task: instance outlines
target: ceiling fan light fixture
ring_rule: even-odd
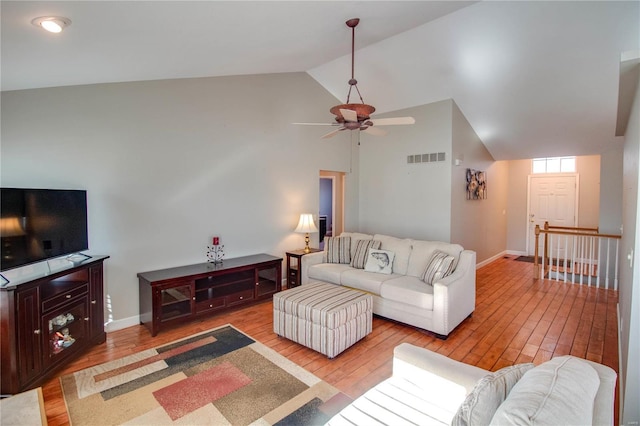
[[[371,114],[375,111],[375,107],[364,103],[358,104],[349,103],[345,104],[337,105],[331,108],[330,112],[336,116],[336,121],[341,123],[345,121],[345,119],[342,114],[340,110],[345,109],[354,111],[357,115],[358,121],[363,121],[369,119]]]
[[[71,20],[65,17],[53,16],[35,17],[31,22],[32,24],[49,32],[54,33],[59,33],[71,24]]]

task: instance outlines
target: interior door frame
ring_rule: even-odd
[[[319,177],[322,178],[331,179],[332,183],[332,228],[333,236],[337,236],[344,231],[345,186],[346,173],[341,171],[319,170]]]
[[[525,252],[529,255],[533,255],[533,253],[529,254],[531,234],[529,230],[531,216],[531,184],[532,178],[539,177],[549,177],[554,178],[571,176],[575,177],[576,185],[575,189],[574,212],[574,222],[573,226],[577,227],[579,219],[579,202],[580,184],[579,173],[576,172],[572,173],[542,173],[530,174],[528,175],[527,190],[527,204],[525,225],[526,227],[526,241]]]

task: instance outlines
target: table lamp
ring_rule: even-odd
[[[309,233],[319,232],[314,222],[312,214],[305,213],[300,215],[299,223],[298,223],[297,227],[294,232],[301,233],[305,233],[305,244],[304,253],[310,253],[309,242]]]

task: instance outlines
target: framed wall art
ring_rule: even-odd
[[[486,171],[480,171],[472,169],[466,169],[466,182],[467,200],[475,200],[486,199],[487,188],[486,175]]]

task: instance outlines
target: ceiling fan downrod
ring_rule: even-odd
[[[359,24],[360,18],[352,18],[345,22],[347,26],[352,29],[352,45],[351,54],[352,58],[351,65],[351,78],[348,82],[349,86],[350,85],[347,98],[347,104],[349,104],[351,91],[354,86],[362,103],[364,104],[364,101],[360,92],[357,86],[357,81],[355,78],[354,70],[355,44],[355,27]]]

